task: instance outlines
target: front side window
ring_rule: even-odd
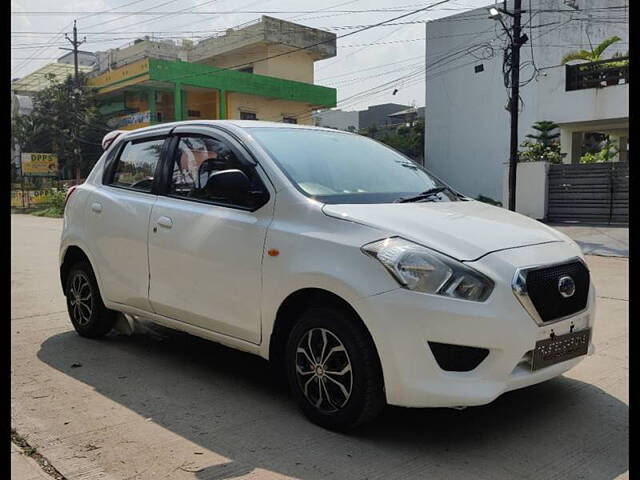
[[[458,196],[420,166],[398,152],[364,136],[312,129],[255,127],[250,129],[250,133],[267,151],[297,188],[307,195],[325,203],[390,203],[436,189],[437,193],[428,196],[424,201],[457,201]]]
[[[120,187],[128,188],[150,193],[157,164],[159,160],[164,142],[164,139],[155,139],[153,140],[131,141],[127,143],[122,151],[115,167],[113,178],[109,185]]]
[[[169,194],[184,198],[234,206],[249,207],[254,206],[257,194],[265,191],[255,169],[246,166],[237,157],[233,150],[222,141],[206,136],[193,135],[180,137],[174,160],[171,184]]]

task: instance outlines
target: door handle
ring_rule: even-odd
[[[102,204],[97,202],[93,202],[91,205],[91,209],[96,213],[100,213],[102,210]]]
[[[157,219],[157,224],[163,227],[167,228],[171,228],[173,224],[172,219],[166,216],[162,216]]]

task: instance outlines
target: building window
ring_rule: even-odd
[[[285,123],[293,124],[297,124],[297,119],[293,117],[283,117],[283,118],[282,122]]]
[[[247,112],[242,112],[241,110],[240,115],[240,119],[243,120],[257,120],[257,117],[255,113]]]
[[[188,110],[188,116],[191,117],[199,117],[201,116],[201,112],[198,110]]]

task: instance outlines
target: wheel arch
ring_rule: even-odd
[[[72,265],[80,261],[84,261],[88,262],[92,269],[100,288],[100,285],[97,273],[92,261],[84,250],[79,245],[69,245],[65,250],[62,262],[60,266],[60,280],[63,293],[66,297],[65,285],[66,285],[67,278],[71,269]]]
[[[342,297],[326,289],[314,287],[306,287],[293,292],[286,297],[278,308],[269,340],[269,346],[268,350],[269,360],[279,374],[284,372],[284,357],[286,343],[290,332],[301,314],[307,309],[314,306],[331,306],[345,310],[358,324],[371,342],[375,350],[378,362],[380,363],[380,356],[377,347],[369,330],[359,314],[351,304]]]

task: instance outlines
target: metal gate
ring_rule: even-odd
[[[615,224],[628,225],[629,201],[629,179],[628,162],[612,162],[608,163],[578,164],[566,164],[550,165],[548,183],[548,209],[547,220],[552,223],[597,224]]]

